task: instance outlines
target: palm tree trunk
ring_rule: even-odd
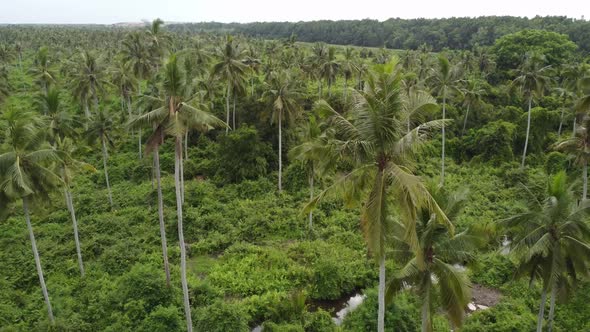
[[[529,96],[528,105],[527,127],[526,134],[525,143],[523,151],[522,159],[521,164],[521,169],[524,168],[525,164],[526,153],[527,151],[529,136],[530,132],[531,114],[532,98],[532,94]]]
[[[89,110],[88,101],[85,97],[84,104],[84,110],[87,121],[89,119],[91,115]]]
[[[143,129],[139,128],[138,135],[138,147],[139,159],[142,159],[142,130]]]
[[[466,127],[468,116],[470,110],[470,106],[468,103],[466,112],[465,114],[463,126],[461,135],[463,135],[466,129]]]
[[[36,242],[31,223],[30,218],[28,206],[28,201],[26,196],[22,198],[23,204],[23,208],[26,222],[32,247],[34,257],[39,279],[41,285],[42,291],[47,308],[49,317],[52,324],[54,323],[54,318],[52,308],[48,294],[47,288],[45,282],[41,265],[39,254],[37,248]]]
[[[82,257],[77,224],[77,219],[76,217],[72,199],[71,194],[67,188],[64,189],[67,207],[70,213],[73,225],[75,243],[77,255],[81,276],[84,277],[85,273]]]
[[[572,132],[572,136],[575,136],[576,130],[577,118],[576,114],[574,117],[573,126]]]
[[[560,117],[560,122],[558,130],[558,138],[560,138],[562,130],[564,116],[565,108],[562,108],[561,114]]]
[[[184,156],[187,161],[188,159],[188,133],[189,135],[188,128],[186,132],[185,131],[184,144]]]
[[[278,164],[279,162],[278,169],[278,188],[279,194],[282,190],[282,111],[279,111],[278,116]]]
[[[182,142],[181,140],[180,161],[180,173],[181,193],[181,198],[183,205],[185,201],[185,193],[184,174],[184,160],[182,150]]]
[[[442,143],[441,164],[441,185],[444,185],[445,171],[445,126],[444,122],[446,118],[446,90],[443,94],[442,118],[443,121],[442,126]]]
[[[314,183],[313,166],[311,169],[310,177],[309,175],[310,194],[310,201],[312,201],[314,196]],[[309,226],[310,232],[313,228],[313,214],[312,209],[310,209],[309,214]]]
[[[232,122],[232,126],[235,131],[236,127],[236,98],[237,96],[234,92],[233,99],[233,107]]]
[[[170,288],[171,281],[169,265],[167,251],[167,244],[165,226],[164,219],[163,202],[163,198],[161,184],[161,178],[159,156],[159,148],[156,148],[154,152],[155,174],[157,184],[158,206],[158,211],[160,230],[162,249],[164,266],[166,277],[166,285]]]
[[[544,288],[542,292],[542,294],[540,306],[537,323],[537,327],[536,332],[542,332],[542,328],[543,322],[544,312],[546,301],[547,290]]]
[[[227,123],[226,132],[226,136],[229,132],[229,131],[230,125],[229,127],[230,119],[230,108],[229,104],[230,92],[230,88],[231,86],[229,80],[226,92],[226,125]]]
[[[379,270],[378,303],[378,332],[384,332],[385,300],[385,253],[382,253],[379,264]]]
[[[344,100],[346,104],[347,98],[347,93],[348,95],[347,87],[347,83],[348,79],[349,78],[345,77],[344,84]]]
[[[187,327],[187,332],[191,332],[193,331],[188,289],[186,274],[186,250],[183,232],[183,219],[181,190],[180,175],[181,154],[182,146],[180,138],[176,136],[175,143],[175,188],[176,194],[177,216],[178,222],[177,222],[179,242],[180,249],[181,277],[185,315]]]
[[[103,135],[101,138],[102,145],[103,159],[103,165],[104,169],[107,188],[108,194],[108,198],[110,205],[111,209],[113,206],[113,202],[111,190],[109,181],[107,164],[108,154],[106,144],[104,137]]]
[[[583,171],[583,188],[582,199],[584,202],[587,198],[588,180],[588,163],[586,159],[584,160]]]
[[[323,98],[322,97],[322,80],[320,79],[318,79],[318,87],[319,99]]]
[[[94,106],[94,111],[97,112],[98,112],[98,97],[96,92],[96,88],[94,82],[91,82],[91,91],[93,96]]]
[[[421,332],[432,332],[432,324],[430,312],[430,287],[426,287],[421,310]],[[428,275],[427,278],[430,278],[430,275]]]
[[[555,305],[556,296],[557,290],[557,283],[554,283],[554,284],[551,291],[550,304],[550,308],[549,315],[548,319],[547,332],[552,332],[554,315]]]

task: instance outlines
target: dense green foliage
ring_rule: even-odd
[[[590,50],[589,23],[558,17],[534,18],[485,17],[473,19],[360,21],[289,23],[159,25],[140,29],[94,26],[0,26],[0,331],[187,331],[187,321],[197,331],[249,331],[260,325],[264,331],[376,331],[380,294],[378,257],[386,280],[404,280],[384,312],[385,331],[417,331],[423,324],[429,310],[432,331],[446,331],[462,322],[462,331],[529,331],[534,329],[542,293],[555,290],[554,314],[540,315],[546,327],[552,321],[554,331],[583,331],[590,328],[587,304],[590,294],[587,218],[576,211],[576,227],[569,228],[565,212],[586,208],[590,117],[588,105],[590,66],[584,52]],[[548,247],[530,247],[531,261],[512,251],[524,233],[542,220],[547,234],[567,243],[550,254],[563,260],[549,273]],[[470,285],[489,287],[502,295],[492,307],[465,314]],[[336,314],[353,294],[365,295],[363,303],[336,324]],[[443,125],[446,139],[444,190],[439,188]],[[294,42],[298,40],[383,47],[381,50]],[[55,321],[51,321],[40,285],[47,287]],[[506,221],[528,214],[521,227],[506,227]],[[36,265],[31,239],[34,232],[40,260]],[[531,72],[542,69],[543,79],[530,83]],[[565,207],[550,209],[556,196]],[[169,259],[170,285],[163,263]],[[186,293],[181,287],[186,262]],[[441,122],[443,99],[447,120]],[[526,145],[526,163],[519,165]],[[432,287],[435,297],[424,296]],[[570,237],[582,244],[567,244]],[[221,30],[236,36],[219,36]]]

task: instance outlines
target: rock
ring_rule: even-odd
[[[469,303],[468,305],[468,309],[471,311],[476,311],[477,309],[476,305],[473,303]]]

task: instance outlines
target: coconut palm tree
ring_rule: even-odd
[[[575,136],[563,140],[555,144],[555,149],[561,151],[568,153],[574,156],[576,163],[582,167],[583,186],[582,195],[582,199],[584,202],[587,198],[588,188],[588,164],[590,160],[590,115],[584,112],[582,120],[576,127],[576,131]]]
[[[80,51],[78,58],[71,65],[71,70],[70,74],[71,78],[71,84],[74,95],[84,100],[86,117],[90,118],[90,113],[88,109],[88,98],[92,97],[93,103],[93,108],[95,113],[99,112],[99,93],[103,92],[106,85],[110,84],[107,79],[106,74],[107,73],[102,60],[94,53],[86,50],[81,52]]]
[[[98,141],[100,141],[103,159],[103,166],[109,202],[111,208],[113,208],[113,202],[112,195],[108,173],[108,169],[107,165],[108,159],[108,151],[107,146],[115,147],[111,136],[113,131],[115,130],[116,122],[113,118],[113,116],[107,109],[103,109],[91,117],[86,134],[91,143]]]
[[[159,188],[160,188],[159,173],[159,159],[157,155],[157,149],[166,135],[173,136],[175,143],[175,185],[177,209],[179,247],[180,245],[181,280],[183,293],[185,317],[188,331],[193,331],[186,272],[186,245],[184,241],[183,224],[181,176],[182,150],[182,138],[185,132],[189,128],[205,131],[211,128],[225,125],[222,121],[207,112],[203,104],[195,105],[191,102],[201,100],[185,93],[190,89],[185,83],[184,74],[179,66],[176,55],[172,54],[164,66],[163,79],[161,89],[163,95],[159,97],[143,96],[144,100],[151,103],[155,108],[134,120],[134,125],[144,125],[157,126],[148,143],[147,151],[155,151],[155,159],[158,163],[156,173]],[[159,189],[159,207],[162,203],[161,189]],[[161,221],[161,231],[163,230]],[[163,241],[163,250],[165,243]]]
[[[49,169],[50,163],[59,160],[53,150],[44,144],[42,138],[44,134],[41,130],[44,126],[40,119],[30,112],[8,109],[0,117],[0,128],[3,135],[3,141],[2,154],[0,154],[0,188],[2,195],[13,200],[21,200],[36,267],[50,322],[54,322],[53,312],[45,281],[40,258],[30,218],[30,204],[37,198],[47,199],[48,192],[59,183],[59,177]]]
[[[330,140],[328,144],[333,153],[353,165],[352,169],[315,197],[305,209],[310,209],[329,193],[341,193],[348,203],[361,202],[361,225],[369,250],[379,263],[379,291],[378,332],[384,331],[385,289],[385,271],[386,249],[393,225],[391,216],[394,210],[408,220],[416,220],[417,209],[426,207],[432,210],[446,222],[446,218],[431,196],[419,177],[412,174],[412,157],[426,137],[429,130],[441,128],[441,120],[430,122],[418,126],[407,133],[400,92],[400,73],[395,70],[396,63],[392,62],[385,65],[376,66],[369,74],[364,90],[352,92],[352,108],[341,115],[323,100],[317,103],[316,110],[327,117],[327,123],[335,131],[335,138]],[[408,224],[405,238],[415,249],[419,244],[412,226]]]
[[[4,66],[0,65],[0,103],[3,102],[6,97],[8,97],[11,88],[10,83],[8,77],[8,70],[6,66]]]
[[[158,72],[160,64],[166,52],[169,42],[169,38],[163,33],[162,28],[164,21],[158,18],[151,22],[150,28],[146,32],[148,39],[148,51],[150,55],[151,61],[156,72]]]
[[[512,82],[512,86],[518,88],[525,98],[528,104],[526,136],[521,163],[521,168],[524,168],[527,149],[530,131],[532,102],[534,97],[536,96],[540,97],[549,83],[550,79],[547,75],[551,67],[549,66],[544,66],[544,57],[536,54],[528,54],[520,67],[516,72],[516,77]]]
[[[432,69],[432,75],[427,79],[433,88],[433,91],[438,94],[439,98],[442,98],[442,120],[446,120],[446,108],[447,98],[453,95],[460,95],[459,85],[460,81],[460,74],[456,67],[451,66],[450,62],[446,56],[441,54],[438,58],[438,69]],[[442,136],[441,163],[441,184],[444,185],[445,175],[445,144],[446,138],[444,121],[441,130]]]
[[[588,275],[590,264],[590,227],[586,222],[590,208],[586,200],[579,205],[574,194],[567,182],[566,172],[560,172],[548,180],[546,193],[544,199],[540,200],[525,187],[525,192],[529,194],[528,207],[526,211],[506,219],[501,222],[512,238],[511,253],[519,262],[515,277],[527,277],[532,282],[536,279],[542,280],[542,292],[537,324],[537,332],[542,330],[547,293],[551,290],[551,317],[554,309],[556,293],[567,277],[575,279],[584,275]]]
[[[344,49],[344,58],[340,65],[341,71],[344,77],[344,91],[345,99],[347,98],[348,90],[348,82],[358,70],[356,54],[351,46]]]
[[[463,106],[466,108],[461,135],[465,133],[469,113],[472,108],[479,106],[482,102],[482,98],[486,93],[485,89],[481,88],[481,82],[476,79],[470,79],[466,81],[466,86],[461,89],[463,97]]]
[[[55,83],[55,75],[53,69],[51,68],[51,64],[48,53],[49,52],[47,47],[43,46],[44,47],[40,47],[35,56],[33,64],[29,71],[36,81],[41,87],[44,94],[47,94],[50,84]]]
[[[389,282],[386,295],[389,302],[397,292],[401,291],[407,286],[411,286],[418,294],[422,302],[421,314],[422,318],[422,332],[433,332],[432,316],[439,302],[443,310],[454,327],[460,327],[464,316],[465,308],[470,300],[471,286],[466,272],[454,264],[461,264],[472,259],[474,251],[483,239],[468,231],[453,235],[453,229],[446,223],[430,213],[429,209],[421,209],[415,226],[420,245],[414,251],[401,239],[406,231],[405,223],[400,221],[396,222],[398,249],[409,259],[401,269]],[[466,191],[460,191],[448,193],[439,185],[429,184],[430,192],[449,220],[454,221],[465,205],[467,198]]]
[[[301,107],[299,103],[301,96],[300,88],[295,73],[288,71],[274,73],[270,79],[269,86],[262,97],[272,102],[272,112],[271,122],[277,124],[278,130],[278,191],[282,192],[282,135],[283,119],[290,121],[296,119],[301,112]]]
[[[83,169],[95,171],[94,167],[86,163],[76,160],[72,156],[77,150],[76,146],[70,138],[61,138],[58,136],[55,142],[54,147],[56,153],[59,157],[59,161],[56,164],[57,173],[61,178],[64,189],[64,193],[67,207],[71,217],[72,221],[76,250],[81,276],[84,277],[85,273],[78,231],[78,225],[72,197],[71,188],[72,183],[75,172]]]
[[[40,112],[46,117],[48,140],[51,145],[59,138],[62,139],[67,136],[71,137],[75,135],[75,129],[77,122],[74,118],[71,113],[67,111],[63,105],[60,91],[55,88],[49,88],[47,95],[40,94],[36,100],[36,104]]]
[[[236,93],[242,90],[245,85],[246,74],[248,69],[247,65],[242,62],[244,52],[234,40],[229,34],[226,38],[226,42],[224,48],[220,49],[218,53],[219,61],[213,67],[211,71],[211,78],[218,78],[226,82],[226,89],[225,93],[226,101],[226,123],[230,124],[230,99],[233,99],[235,104]],[[232,129],[235,129],[235,105],[234,108],[234,120]],[[228,132],[230,127],[226,127],[226,135]]]

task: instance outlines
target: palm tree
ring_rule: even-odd
[[[8,70],[6,66],[0,66],[0,103],[3,102],[6,97],[8,97],[11,88],[10,83],[8,77]]]
[[[309,64],[310,73],[317,79],[318,85],[318,98],[321,99],[322,97],[322,80],[324,76],[322,72],[322,64],[326,63],[328,56],[328,49],[325,43],[319,42],[313,45],[312,50],[312,54],[308,60]]]
[[[573,155],[577,164],[582,166],[583,187],[582,196],[583,201],[587,200],[588,186],[588,163],[590,160],[590,115],[586,113],[583,116],[581,123],[576,126],[575,136],[568,138],[556,143],[555,148],[556,149]]]
[[[150,76],[152,71],[150,55],[146,43],[144,36],[139,31],[135,31],[128,34],[123,40],[121,46],[121,53],[125,62],[130,65],[133,73],[138,80],[146,79]],[[138,84],[137,89],[141,95],[141,84]]]
[[[99,112],[99,100],[98,93],[104,91],[104,86],[110,84],[106,77],[106,70],[101,59],[92,52],[86,51],[81,52],[77,60],[72,64],[71,77],[71,85],[75,95],[85,102],[85,112],[88,119],[90,117],[90,113],[88,109],[88,98],[92,97],[94,108],[94,112]]]
[[[71,216],[73,226],[75,243],[77,255],[81,276],[84,277],[85,273],[80,244],[78,230],[78,226],[72,197],[71,188],[73,177],[75,172],[83,168],[89,170],[95,171],[94,167],[86,163],[76,160],[71,156],[76,152],[76,147],[74,143],[71,139],[57,137],[54,148],[57,154],[60,158],[57,164],[57,173],[61,178],[64,189],[66,204]]]
[[[293,76],[297,76],[293,72],[285,71],[276,73],[272,76],[268,88],[263,97],[269,100],[272,104],[273,114],[271,118],[271,122],[276,122],[278,127],[278,191],[282,192],[282,133],[283,119],[292,121],[297,118],[302,109],[298,101],[301,99],[301,94],[297,79]]]
[[[59,138],[63,139],[67,136],[72,137],[75,133],[75,127],[77,123],[71,113],[66,110],[62,103],[59,90],[55,88],[50,88],[46,96],[42,94],[37,97],[36,104],[41,113],[46,117],[48,130],[48,141],[52,144]]]
[[[327,81],[328,90],[328,94],[331,98],[331,87],[336,79],[338,72],[340,68],[340,64],[336,57],[336,48],[332,46],[328,48],[328,51],[324,61],[319,64],[319,75]]]
[[[25,219],[32,247],[36,267],[50,321],[54,323],[54,317],[43,273],[29,212],[29,205],[32,200],[41,197],[47,199],[48,191],[59,182],[59,177],[48,168],[50,162],[59,160],[53,150],[43,144],[42,122],[30,112],[8,109],[1,115],[0,126],[4,141],[3,152],[0,156],[0,188],[3,194],[9,198],[22,200]]]
[[[393,211],[392,203],[396,205],[396,210],[408,220],[416,220],[417,208],[428,207],[447,222],[444,214],[430,195],[419,177],[412,174],[411,167],[413,154],[425,139],[429,130],[441,127],[441,121],[435,121],[419,125],[408,133],[406,131],[399,85],[400,73],[394,70],[396,63],[377,66],[370,74],[363,91],[352,91],[352,108],[342,115],[323,101],[318,102],[316,106],[317,111],[328,116],[328,123],[335,133],[335,138],[328,143],[333,153],[326,156],[337,155],[352,164],[353,169],[315,197],[306,209],[310,209],[328,193],[340,192],[348,203],[363,201],[361,205],[361,225],[369,250],[379,262],[379,291],[378,332],[384,331],[385,289],[385,257],[389,234],[393,225],[391,215]],[[415,233],[407,232],[406,237],[414,249],[418,244]],[[407,230],[414,229],[410,223]]]
[[[478,246],[480,238],[467,231],[457,234],[453,234],[453,227],[431,214],[429,210],[423,208],[418,214],[418,219],[415,226],[419,245],[414,251],[401,239],[406,231],[404,222],[397,221],[398,241],[404,255],[410,258],[405,265],[388,283],[387,298],[390,302],[392,297],[407,286],[412,286],[419,295],[422,301],[422,332],[433,332],[432,317],[436,304],[440,303],[453,326],[460,327],[464,316],[464,310],[470,300],[470,282],[465,271],[455,266],[473,258],[472,251]],[[454,221],[465,205],[467,198],[466,191],[459,191],[448,194],[442,187],[430,184],[430,192],[449,220]]]
[[[34,60],[33,67],[30,68],[29,72],[41,86],[44,94],[47,94],[50,84],[55,82],[55,75],[51,67],[51,63],[49,59],[48,52],[49,52],[47,47],[44,46],[39,48],[39,49],[35,56]]]
[[[244,53],[234,41],[232,37],[228,35],[226,39],[225,47],[219,51],[219,55],[220,61],[214,65],[211,71],[211,78],[216,77],[222,80],[226,81],[227,86],[225,94],[226,100],[226,123],[230,123],[230,98],[234,98],[234,106],[236,93],[245,85],[246,72],[248,68],[242,61],[243,53]],[[235,129],[235,106],[234,109],[234,121],[232,129]],[[226,127],[226,135],[228,132],[230,127]]]
[[[540,200],[525,187],[525,191],[529,194],[528,209],[524,212],[503,220],[502,224],[512,236],[511,253],[519,260],[518,268],[515,275],[519,277],[524,276],[533,282],[536,278],[540,278],[542,282],[542,293],[537,325],[537,332],[542,331],[547,292],[551,290],[550,327],[552,322],[556,295],[559,287],[567,277],[575,279],[582,275],[588,275],[590,264],[590,227],[586,222],[590,208],[586,201],[578,204],[574,194],[568,184],[565,172],[561,172],[548,180],[547,189],[544,199]]]
[[[482,97],[487,93],[484,89],[480,87],[481,83],[478,79],[470,79],[466,81],[466,86],[462,90],[463,100],[463,104],[466,108],[461,135],[465,133],[469,113],[471,108],[479,106],[482,102]]]
[[[348,90],[348,82],[358,70],[356,55],[353,48],[347,47],[344,52],[344,58],[341,64],[341,70],[344,77],[344,91],[345,99],[347,98]]]
[[[163,34],[161,28],[164,23],[164,21],[157,17],[152,23],[150,27],[146,32],[148,37],[149,42],[148,51],[150,53],[150,57],[156,72],[158,72],[161,60],[165,54],[166,49],[169,43],[167,36]]]
[[[107,167],[108,155],[107,145],[114,147],[114,145],[111,134],[114,131],[116,122],[114,121],[113,117],[107,109],[103,109],[91,117],[87,132],[86,134],[90,142],[100,141],[103,159],[103,167],[104,171],[109,203],[111,208],[113,208],[113,202]]]
[[[145,101],[150,101],[158,107],[135,119],[136,125],[146,124],[157,125],[156,129],[150,138],[147,150],[157,152],[157,148],[162,142],[165,134],[174,137],[175,143],[175,185],[177,209],[179,245],[180,246],[181,278],[183,293],[185,317],[188,332],[193,330],[186,273],[186,245],[184,241],[181,182],[182,146],[182,137],[188,128],[192,128],[203,131],[207,130],[216,126],[221,126],[225,124],[205,110],[204,105],[192,106],[191,101],[200,99],[185,95],[189,87],[185,84],[184,75],[178,64],[176,55],[172,54],[165,65],[163,74],[162,91],[164,95],[160,98],[145,96]],[[154,157],[158,163],[156,175],[160,188],[159,173],[159,157]],[[159,207],[162,203],[160,189],[159,189]]]
[[[550,68],[550,66],[543,66],[544,57],[534,54],[528,54],[520,68],[516,72],[516,78],[512,81],[513,86],[519,89],[527,101],[528,106],[527,125],[526,135],[521,164],[521,168],[524,168],[527,149],[530,131],[532,100],[535,95],[541,96],[550,79],[547,75]]]
[[[438,58],[438,70],[433,70],[433,74],[428,79],[432,85],[434,90],[442,100],[442,120],[446,120],[446,108],[447,98],[454,94],[460,94],[459,87],[459,73],[457,69],[451,66],[447,57],[441,54]],[[442,139],[441,162],[441,184],[444,185],[445,171],[445,142],[446,138],[444,121],[443,123],[442,128]]]

